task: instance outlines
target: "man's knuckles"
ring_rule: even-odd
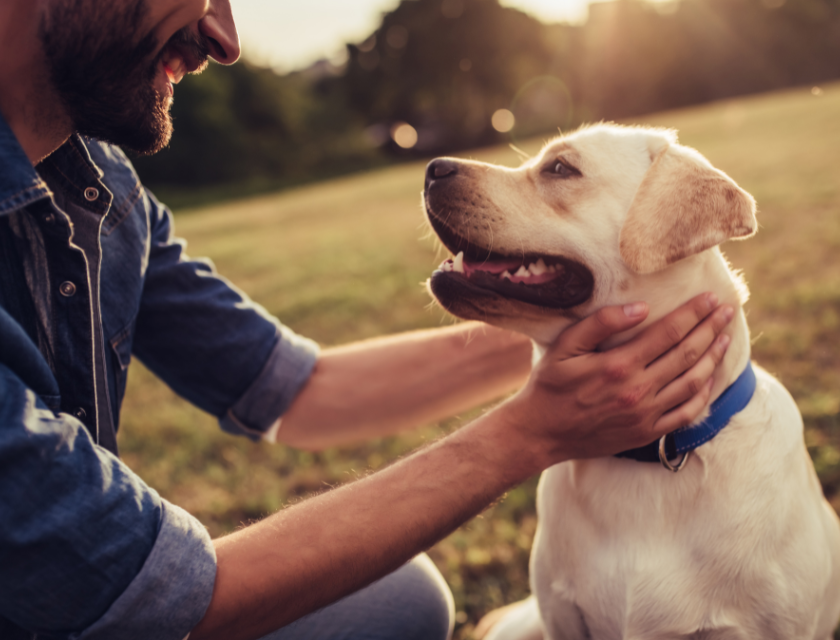
[[[674,345],[679,343],[685,336],[687,332],[685,328],[678,318],[668,318],[663,323],[661,329],[667,339],[668,343]],[[691,326],[694,326],[693,322]]]
[[[687,369],[694,365],[699,359],[703,353],[694,345],[686,341],[681,348],[683,365]]]
[[[686,375],[686,380],[689,397],[693,397],[699,394],[705,389],[707,381],[706,377],[698,373]]]
[[[633,363],[630,359],[623,356],[609,355],[604,365],[602,372],[605,383],[621,383],[627,381],[633,371]]]

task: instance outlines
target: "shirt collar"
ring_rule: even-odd
[[[40,199],[51,196],[51,191],[47,184],[32,165],[5,119],[0,113],[0,216],[7,215]],[[98,182],[104,175],[103,171],[95,164],[83,139],[77,134],[73,134],[68,140],[45,159],[40,166],[60,176],[64,186],[81,192],[93,183]]]
[[[19,143],[4,117],[0,114],[0,216],[6,215],[37,200],[47,197],[50,193],[48,187],[35,170]]]

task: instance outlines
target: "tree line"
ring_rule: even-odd
[[[583,122],[621,118],[746,94],[840,78],[840,0],[682,0],[651,3],[643,0],[621,0],[591,4],[588,22],[581,25],[546,25],[524,13],[498,4],[498,0],[403,0],[364,42],[346,45],[347,59],[339,64],[323,60],[306,70],[283,75],[244,62],[230,67],[215,66],[179,85],[173,107],[176,133],[170,146],[157,156],[135,160],[142,178],[155,189],[187,189],[225,185],[235,189],[267,189],[367,168],[404,157],[427,156],[572,127]],[[405,143],[395,132],[403,124],[413,133]],[[507,125],[500,126],[493,117],[505,113]]]

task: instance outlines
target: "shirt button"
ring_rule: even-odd
[[[83,408],[79,407],[80,408],[76,408],[73,412],[73,416],[80,420],[84,420],[87,416],[86,412]]]
[[[99,190],[93,187],[87,187],[84,192],[84,197],[89,201],[94,201],[98,199],[99,195]]]
[[[61,295],[68,298],[74,296],[77,290],[76,286],[73,282],[67,281],[60,284],[59,289]]]

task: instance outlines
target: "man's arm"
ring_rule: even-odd
[[[593,353],[596,346],[611,335],[636,325],[644,318],[617,308],[605,309],[564,333],[520,392],[509,401],[454,434],[376,474],[304,502],[215,542],[219,567],[213,596],[207,615],[191,634],[191,640],[250,640],[262,636],[387,574],[476,514],[510,488],[548,466],[568,459],[601,456],[646,444],[690,422],[708,402],[711,386],[707,381],[725,353],[727,342],[716,337],[732,317],[731,307],[712,311],[716,302],[713,296],[701,296],[657,323],[628,344],[606,353]],[[690,335],[676,346],[669,337]]]
[[[474,322],[435,330],[419,331],[365,341],[351,345],[322,351],[310,379],[282,420],[277,439],[296,448],[319,449],[392,434],[453,415],[498,398],[522,386],[527,379],[531,366],[532,342],[523,335]]]

